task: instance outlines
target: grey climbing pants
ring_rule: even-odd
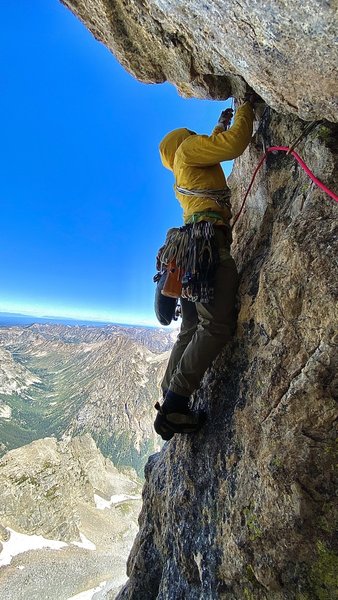
[[[171,353],[162,384],[162,391],[170,390],[184,396],[189,396],[197,389],[206,370],[233,335],[236,325],[235,306],[238,283],[238,277],[235,262],[230,256],[227,239],[219,227],[215,233],[220,256],[220,263],[216,271],[214,282],[214,301],[209,303],[194,302],[181,298],[182,321],[179,335]]]

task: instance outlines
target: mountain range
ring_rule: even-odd
[[[104,598],[114,596],[126,580],[125,563],[138,528],[137,521],[141,506],[141,490],[144,464],[150,454],[160,447],[152,426],[154,414],[153,406],[160,394],[160,383],[176,332],[162,329],[109,325],[105,327],[48,323],[37,323],[27,326],[0,326],[0,516],[0,597],[9,600],[43,600],[69,600],[86,590],[87,598]]]
[[[141,475],[148,455],[158,448],[158,441],[152,429],[154,415],[153,406],[159,396],[159,385],[164,372],[169,350],[173,343],[176,333],[170,330],[110,325],[105,327],[75,326],[52,324],[34,324],[27,327],[0,327],[0,448],[1,454],[37,439],[54,436],[58,439],[70,439],[79,434],[90,433],[105,456],[109,457],[116,466],[133,467]]]

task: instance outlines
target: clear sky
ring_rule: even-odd
[[[154,322],[153,311],[155,256],[168,228],[182,223],[181,210],[174,196],[172,174],[161,166],[157,145],[167,132],[177,127],[187,127],[201,133],[209,133],[217,121],[219,114],[230,103],[225,103],[181,98],[171,84],[149,85],[139,83],[122,68],[111,53],[91,35],[74,15],[56,0],[7,0],[1,5],[0,48],[2,60],[0,107],[1,123],[0,228],[0,311],[65,316],[121,322]]]

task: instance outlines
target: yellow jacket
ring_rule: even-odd
[[[160,153],[162,162],[165,167],[173,171],[175,178],[175,194],[183,209],[184,222],[188,222],[193,214],[204,211],[219,212],[224,221],[230,221],[231,213],[229,209],[220,207],[215,201],[207,197],[196,197],[183,195],[176,191],[176,186],[190,190],[227,189],[227,183],[220,162],[234,159],[242,154],[251,140],[253,120],[253,112],[251,104],[247,102],[237,109],[232,127],[225,132],[221,126],[216,126],[211,136],[203,135],[197,135],[185,128],[175,130],[166,135],[160,144]]]

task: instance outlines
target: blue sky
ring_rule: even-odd
[[[153,304],[154,286],[152,281],[156,253],[169,227],[181,224],[181,209],[174,196],[172,175],[161,166],[157,147],[163,136],[173,128],[185,126],[201,133],[209,133],[227,103],[181,98],[171,84],[149,85],[139,83],[122,68],[111,53],[91,35],[74,15],[56,0],[12,1],[7,0],[2,6],[0,45],[2,63],[0,105],[2,121],[0,193],[1,212],[0,227],[0,311],[65,316],[122,322],[154,322]]]

